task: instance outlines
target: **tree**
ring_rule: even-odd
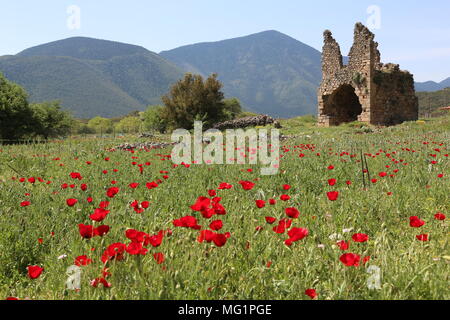
[[[237,98],[229,98],[231,99],[226,99],[222,102],[224,102],[224,112],[225,116],[224,117],[224,121],[237,119],[236,118],[242,113],[242,108],[240,102]]]
[[[111,133],[113,129],[113,125],[112,120],[105,118],[100,117],[96,117],[91,119],[88,123],[88,127],[92,129],[97,133]]]
[[[15,140],[23,138],[32,132],[32,113],[27,100],[27,94],[23,88],[16,84],[8,81],[0,72],[0,139]]]
[[[222,85],[217,79],[217,74],[211,75],[205,82],[201,75],[194,75],[187,73],[183,79],[178,81],[170,90],[168,94],[162,97],[165,108],[162,117],[172,129],[177,128],[192,129],[194,121],[199,120],[204,122],[204,127],[211,127],[216,123],[224,119],[224,102],[223,104],[224,95],[222,91]]]
[[[77,126],[75,131],[78,134],[92,134],[96,132],[86,124],[81,123],[77,123]]]
[[[147,110],[143,113],[144,128],[147,130],[153,131],[157,131],[161,133],[165,132],[167,128],[167,122],[165,118],[163,117],[164,111],[164,106],[149,106]]]
[[[52,101],[50,102],[45,102],[31,105],[31,109],[33,114],[33,118],[34,128],[33,130],[35,135],[41,136],[45,139],[56,137],[67,136],[70,132],[73,124],[73,120],[69,113],[65,111],[61,110],[60,101]]]
[[[139,117],[129,116],[124,118],[117,124],[116,129],[118,131],[124,133],[135,133],[139,132],[141,126],[141,122],[142,122]]]

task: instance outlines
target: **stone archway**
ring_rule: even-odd
[[[355,92],[355,88],[350,85],[346,84],[341,86],[337,89],[330,95],[323,96],[324,106],[323,111],[323,115],[329,117],[329,125],[338,125],[344,123],[350,122],[357,121],[363,110],[359,99]]]

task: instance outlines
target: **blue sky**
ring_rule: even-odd
[[[383,61],[397,63],[414,74],[416,81],[440,81],[450,76],[450,1],[446,0],[368,0],[316,0],[312,1],[290,0],[130,0],[38,0],[0,0],[0,55],[15,54],[28,47],[74,36],[84,36],[119,41],[143,46],[148,49],[157,52],[196,42],[214,41],[246,35],[266,30],[277,30],[320,50],[322,46],[322,34],[325,29],[330,29],[341,45],[344,56],[348,53],[352,40],[354,22],[371,23],[379,43]],[[68,29],[67,22],[70,16],[66,11],[71,4],[80,7],[80,29]],[[367,12],[370,6],[376,6],[376,11]]]

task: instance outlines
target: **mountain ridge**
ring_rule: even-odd
[[[229,96],[237,96],[246,108],[252,111],[283,117],[288,117],[316,112],[316,92],[321,80],[321,53],[315,49],[289,36],[274,30],[269,30],[241,37],[212,42],[205,42],[183,46],[175,49],[160,52],[160,55],[185,70],[206,75],[213,73],[218,73],[219,78],[224,84],[224,92]]]
[[[171,84],[183,75],[183,71],[157,54],[142,47],[113,41],[81,37],[72,37],[28,48],[15,55],[0,56],[0,71],[9,79],[24,87],[29,93],[31,102],[38,102],[46,100],[60,100],[64,108],[70,110],[77,117],[84,118],[98,116],[111,117],[123,115],[135,110],[143,110],[147,105],[161,103],[160,98],[169,88]]]
[[[439,91],[444,89],[450,87],[450,77],[440,82],[431,81],[421,82],[416,82],[415,85],[416,91],[421,92],[428,92]]]

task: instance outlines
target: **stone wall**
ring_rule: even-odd
[[[271,124],[275,124],[276,127],[280,127],[278,121],[271,117],[267,115],[261,115],[257,116],[253,116],[224,122],[214,125],[213,129],[223,130],[228,129],[243,129],[248,127],[257,126],[265,126]]]
[[[324,43],[322,57],[322,63],[323,79],[318,92],[319,112],[318,120],[320,126],[330,126],[352,121],[360,121],[380,125],[388,125],[400,123],[404,121],[414,120],[418,118],[418,101],[415,96],[413,76],[409,72],[400,70],[398,65],[388,64],[382,64],[378,47],[378,43],[374,41],[374,34],[360,23],[356,23],[354,34],[354,42],[349,54],[349,65],[344,65],[339,45],[328,29],[324,33]]]

